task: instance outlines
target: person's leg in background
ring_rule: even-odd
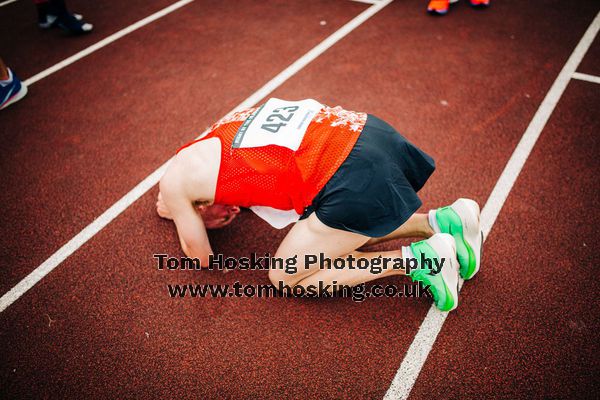
[[[0,81],[8,80],[9,78],[9,74],[8,69],[1,58],[0,59]]]
[[[72,34],[79,34],[88,33],[93,30],[93,25],[84,21],[82,16],[79,14],[73,13],[68,10],[64,0],[33,0],[38,12],[38,24],[41,29],[46,29],[57,26]]]
[[[5,108],[23,98],[27,93],[27,88],[12,72],[5,64],[0,57],[0,110]]]

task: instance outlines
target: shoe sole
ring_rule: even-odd
[[[14,95],[8,99],[5,103],[0,106],[0,110],[4,109],[14,103],[22,99],[26,95],[28,91],[27,86],[23,83],[21,81],[21,89]]]
[[[452,235],[457,242],[457,246],[464,246],[469,255],[469,263],[466,273],[460,275],[466,280],[472,279],[476,275],[480,268],[482,252],[483,233],[481,229],[480,218],[480,209],[477,203],[473,200],[460,198],[450,206],[460,218],[462,226],[462,235]]]
[[[442,310],[448,312],[458,308],[458,289],[459,265],[456,256],[456,242],[452,235],[441,233],[433,236],[426,242],[435,250],[439,257],[445,259],[448,263],[443,266],[441,272],[446,293],[446,295],[451,297],[453,301],[452,305],[448,310]]]

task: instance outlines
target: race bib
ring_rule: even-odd
[[[244,121],[238,130],[232,144],[232,148],[244,148],[261,147],[271,145],[283,146],[296,151],[300,145],[308,127],[313,118],[321,109],[323,105],[312,99],[297,101],[287,101],[275,98],[271,98],[254,113]]]

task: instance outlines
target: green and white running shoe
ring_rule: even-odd
[[[483,234],[480,224],[480,210],[478,204],[473,200],[461,198],[454,202],[452,205],[429,211],[429,222],[435,233],[446,233],[452,235],[456,242],[457,256],[460,267],[460,274],[463,279],[467,280],[472,278],[479,271],[482,251]]]
[[[456,256],[455,239],[450,235],[441,233],[437,234],[426,240],[410,244],[408,255],[417,259],[419,265],[417,269],[412,271],[409,275],[413,281],[419,281],[426,285],[430,285],[430,289],[434,299],[435,305],[442,311],[450,311],[455,309],[458,305],[458,263]],[[423,259],[431,260],[433,269],[425,268],[422,264]],[[441,270],[437,267],[441,265]]]

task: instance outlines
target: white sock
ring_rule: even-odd
[[[410,246],[402,246],[401,250],[402,256],[403,259],[405,260],[409,258],[415,258]]]
[[[441,233],[436,217],[436,210],[430,210],[428,214],[428,220],[431,227],[435,233]]]
[[[401,250],[403,262],[404,262],[404,268],[405,274],[407,271],[406,269],[409,264],[409,260],[414,259],[416,260],[416,257],[414,255],[410,246],[402,246]],[[419,263],[417,259],[417,264],[415,265],[411,263],[411,269],[409,273],[406,273],[409,277],[411,272],[415,271],[415,269],[413,268],[418,268]]]

